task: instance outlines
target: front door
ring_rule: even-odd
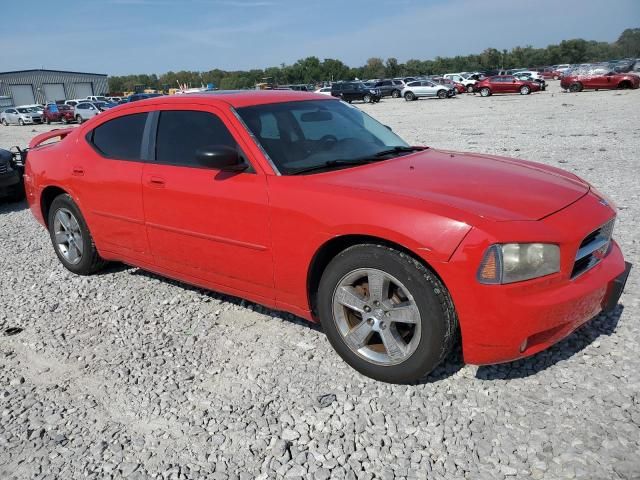
[[[155,263],[163,268],[212,283],[265,298],[273,299],[273,274],[269,212],[266,178],[262,171],[251,168],[242,172],[228,172],[202,167],[196,159],[196,152],[203,147],[222,145],[242,149],[242,141],[231,123],[231,116],[212,107],[197,105],[181,105],[158,112],[154,159],[143,167],[143,195],[147,233]]]

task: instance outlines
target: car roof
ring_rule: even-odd
[[[145,101],[144,105],[170,105],[195,103],[216,105],[225,104],[235,108],[283,102],[311,100],[336,101],[331,97],[310,92],[290,90],[225,90],[219,91],[194,93],[179,95],[172,95],[149,98],[131,104],[132,109],[138,106]]]

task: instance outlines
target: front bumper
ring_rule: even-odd
[[[464,360],[471,364],[490,364],[506,362],[532,355],[553,345],[602,312],[615,307],[622,293],[630,267],[616,242],[612,240],[607,254],[593,268],[571,279],[576,253],[582,240],[599,225],[603,225],[615,215],[611,207],[602,205],[594,194],[590,193],[564,209],[540,221],[507,222],[492,225],[499,237],[488,236],[484,229],[472,229],[450,260],[438,270],[451,294],[460,322]],[[557,243],[561,250],[561,272],[527,281],[503,285],[483,285],[476,280],[475,273],[482,257],[489,245],[499,242],[498,238],[506,238],[514,242],[530,242],[532,238],[543,243]]]
[[[0,195],[4,195],[8,192],[10,192],[13,188],[21,183],[22,177],[20,172],[16,170],[12,170],[7,173],[0,174]]]

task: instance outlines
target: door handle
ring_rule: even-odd
[[[165,184],[165,180],[163,178],[155,176],[151,176],[148,181],[148,184],[153,187],[160,188],[164,188]]]
[[[83,176],[84,174],[84,170],[82,167],[76,166],[72,168],[72,175],[77,176]]]

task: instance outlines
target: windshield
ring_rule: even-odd
[[[385,126],[358,109],[339,101],[325,100],[311,100],[270,104],[241,108],[237,110],[243,121],[282,174],[292,174],[303,169],[327,164],[327,162],[339,161],[342,167],[344,163],[372,157],[395,147],[408,147],[407,143]]]
[[[33,108],[19,108],[17,109],[19,113],[23,113],[24,114],[29,113],[33,113],[37,111]]]
[[[97,96],[95,97],[97,101],[107,101],[107,98],[103,96]]]

